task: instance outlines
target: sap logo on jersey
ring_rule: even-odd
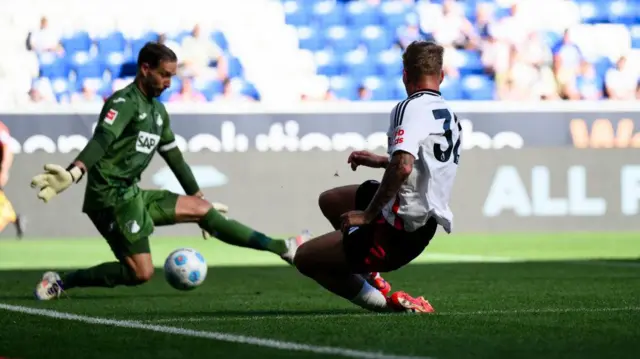
[[[157,135],[142,131],[139,131],[138,138],[136,142],[136,151],[141,152],[147,154],[151,153],[155,148],[158,145],[160,137]]]
[[[200,188],[209,188],[222,186],[228,183],[228,179],[227,176],[212,166],[191,166],[192,172]],[[152,180],[154,184],[162,189],[168,190],[174,193],[181,194],[185,194],[183,189],[178,180],[169,167],[164,167],[153,175]]]

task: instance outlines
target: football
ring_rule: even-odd
[[[165,277],[167,281],[173,288],[184,291],[193,290],[203,283],[207,275],[207,264],[203,256],[197,250],[190,248],[181,248],[171,252],[165,261],[164,267]]]

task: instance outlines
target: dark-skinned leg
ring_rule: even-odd
[[[384,294],[372,286],[360,275],[353,273],[348,262],[343,246],[342,238],[343,234],[339,231],[334,231],[309,241],[299,247],[294,258],[294,263],[299,271],[333,293],[344,298],[365,309],[377,312],[385,312],[392,311]]]

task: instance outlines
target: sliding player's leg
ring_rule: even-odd
[[[373,258],[367,248],[373,248],[372,241],[361,235],[346,242],[343,234],[339,231],[334,231],[307,242],[299,248],[293,261],[301,273],[313,279],[322,286],[333,293],[344,298],[365,309],[376,312],[429,312],[434,311],[427,301],[422,298],[414,298],[403,292],[396,292],[389,299],[379,290],[368,283],[359,273],[385,270],[401,264]]]
[[[153,221],[145,206],[143,197],[139,194],[132,198],[121,202],[115,207],[87,214],[103,237],[104,237],[118,261],[108,262],[89,268],[72,271],[61,276],[54,272],[46,272],[36,288],[35,295],[38,299],[45,300],[57,298],[63,291],[78,287],[101,287],[112,288],[118,286],[136,286],[146,282],[152,277],[154,270],[149,243],[149,236],[153,233],[154,227]]]
[[[143,191],[148,210],[156,226],[170,225],[178,223],[198,223],[200,227],[227,244],[271,252],[280,256],[285,260],[291,263],[295,250],[305,240],[304,236],[287,239],[272,238],[245,225],[229,218],[214,209],[211,203],[201,198],[193,196],[184,196],[161,190]]]
[[[322,213],[336,230],[340,229],[341,223],[341,215],[347,212],[355,210],[365,210],[371,200],[374,196],[379,186],[379,182],[373,180],[369,180],[359,185],[349,185],[335,188],[325,191],[319,196],[318,203]],[[372,272],[363,275],[368,283],[386,295],[391,291],[391,285],[381,276],[379,272]]]

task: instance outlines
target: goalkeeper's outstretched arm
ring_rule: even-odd
[[[79,182],[82,178],[105,154],[109,147],[122,133],[130,121],[135,111],[134,107],[129,105],[126,101],[119,101],[115,102],[109,99],[104,105],[97,125],[93,135],[85,147],[71,164],[66,169],[59,165],[55,164],[49,164],[45,165],[45,172],[32,178],[31,186],[39,188],[38,198],[46,202],[69,187],[75,182]]]

